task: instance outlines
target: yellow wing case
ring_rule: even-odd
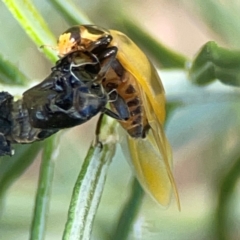
[[[149,124],[151,128],[148,133],[145,139],[134,139],[128,136],[129,149],[131,156],[131,163],[133,166],[138,179],[147,192],[158,202],[163,205],[168,205],[171,198],[172,187],[180,210],[179,197],[174,179],[171,171],[172,165],[172,155],[171,148],[164,133],[163,128],[165,117],[165,98],[164,89],[160,79],[155,69],[149,60],[137,46],[125,35],[119,32],[111,30],[111,34],[114,40],[112,44],[118,47],[118,51],[117,58],[126,70],[130,72],[135,78],[139,84],[144,106]]]

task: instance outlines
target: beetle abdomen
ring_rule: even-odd
[[[119,121],[123,128],[126,129],[130,136],[134,138],[144,138],[146,134],[146,130],[148,129],[148,124],[144,108],[143,109],[141,94],[139,86],[136,80],[133,75],[126,71],[119,62],[118,60],[115,60],[105,77],[102,83],[105,89],[109,93],[110,101],[110,107],[124,120]],[[127,109],[127,113],[121,109]]]

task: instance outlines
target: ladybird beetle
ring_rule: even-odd
[[[56,48],[60,57],[64,57],[71,52],[78,51],[89,51],[98,58],[101,66],[97,80],[104,88],[110,97],[110,105],[112,109],[120,118],[119,122],[128,133],[128,147],[130,152],[131,164],[135,171],[137,177],[143,188],[159,203],[167,206],[171,198],[171,193],[173,189],[180,210],[179,198],[174,178],[171,170],[172,166],[172,151],[164,132],[163,127],[165,119],[165,92],[159,76],[155,68],[146,56],[132,40],[122,33],[114,30],[109,30],[93,25],[81,25],[72,27],[60,35]]]

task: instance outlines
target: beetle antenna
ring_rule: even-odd
[[[39,48],[41,49],[45,48],[49,48],[53,50],[56,50],[57,52],[58,48],[57,46],[48,45],[44,44],[43,46],[42,44]]]

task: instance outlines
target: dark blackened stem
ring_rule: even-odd
[[[98,145],[96,144],[101,144],[99,140],[99,136],[101,129],[102,122],[104,114],[102,114],[104,113],[100,114],[100,116],[97,122],[97,124],[95,132],[95,139],[93,145],[96,146]]]
[[[8,140],[12,143],[31,143],[36,141],[39,140],[38,135],[41,131],[40,129],[33,128],[30,123],[29,120],[29,116],[27,108],[24,105],[22,99],[12,103],[11,119],[12,123],[11,122],[12,127],[11,131],[7,137]]]
[[[100,133],[100,132],[102,121],[104,114],[101,114],[98,120],[95,132],[95,134],[97,137]]]

